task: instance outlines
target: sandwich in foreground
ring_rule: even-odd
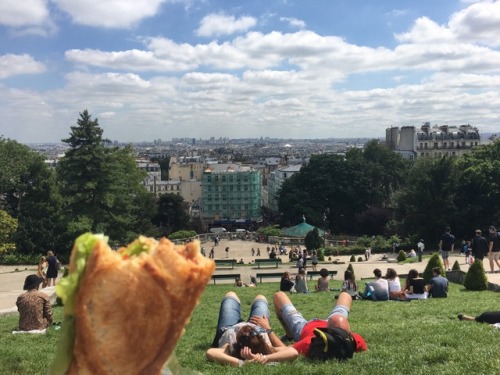
[[[141,236],[127,247],[114,252],[107,244],[107,236],[85,233],[76,240],[71,256],[68,276],[60,280],[56,287],[56,292],[63,301],[65,315],[56,359],[49,370],[49,375],[68,374],[134,374],[158,374],[173,351],[214,269],[214,262],[200,255],[199,241],[177,246],[164,238],[158,240]]]

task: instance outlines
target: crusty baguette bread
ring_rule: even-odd
[[[200,254],[198,241],[189,243],[185,246],[175,246],[167,239],[156,240],[143,237],[140,239],[155,249],[150,254],[144,253],[125,260],[119,252],[112,251],[106,243],[99,241],[88,258],[86,268],[79,289],[75,305],[76,333],[72,362],[67,374],[91,374],[150,375],[159,374],[163,366],[173,351],[178,340],[214,269],[214,262],[204,257]],[[70,264],[70,272],[74,264]]]

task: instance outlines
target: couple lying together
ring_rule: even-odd
[[[275,294],[273,300],[276,314],[288,337],[293,338],[294,344],[286,346],[271,328],[269,318],[269,308],[267,300],[263,295],[258,295],[253,301],[248,321],[242,321],[241,316],[241,305],[238,296],[233,292],[228,292],[221,303],[216,333],[212,346],[206,353],[207,358],[212,361],[237,367],[241,367],[248,363],[259,363],[263,364],[275,362],[293,361],[300,355],[313,359],[326,360],[334,358],[338,360],[344,360],[352,357],[354,352],[367,350],[367,345],[363,338],[358,334],[351,332],[348,316],[351,307],[352,299],[348,293],[342,292],[339,296],[333,309],[326,320],[316,319],[308,321],[297,311],[287,295],[281,291]]]

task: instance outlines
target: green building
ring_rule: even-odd
[[[202,176],[202,211],[201,215],[204,221],[212,223],[225,223],[229,225],[240,223],[249,223],[261,220],[262,190],[262,178],[260,172],[250,167],[233,164],[214,164],[207,167]]]

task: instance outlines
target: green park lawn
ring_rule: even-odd
[[[462,322],[457,319],[457,314],[464,313],[475,315],[487,310],[500,310],[500,293],[488,292],[468,292],[460,285],[452,284],[449,297],[444,299],[404,302],[384,302],[354,301],[350,316],[351,328],[365,338],[369,348],[368,352],[357,353],[351,361],[341,363],[334,361],[320,363],[301,358],[294,362],[270,366],[250,365],[241,370],[208,362],[203,354],[212,342],[216,325],[220,300],[228,290],[232,290],[232,285],[208,285],[176,350],[176,356],[182,368],[194,370],[204,374],[323,374],[412,374],[494,374],[500,372],[500,330],[486,325],[473,322]],[[46,374],[46,370],[54,355],[59,332],[51,328],[45,336],[15,335],[10,334],[17,325],[17,316],[0,316],[0,374],[19,375]],[[291,299],[306,318],[325,317],[333,305],[335,292],[322,292],[305,295],[291,294]],[[243,319],[246,319],[252,301],[257,292],[266,295],[271,302],[279,283],[260,283],[257,288],[238,288],[237,292],[242,302]],[[272,312],[271,323],[278,335],[285,334]],[[62,320],[62,307],[54,307],[55,321]],[[331,286],[340,288],[340,282],[334,281]]]

